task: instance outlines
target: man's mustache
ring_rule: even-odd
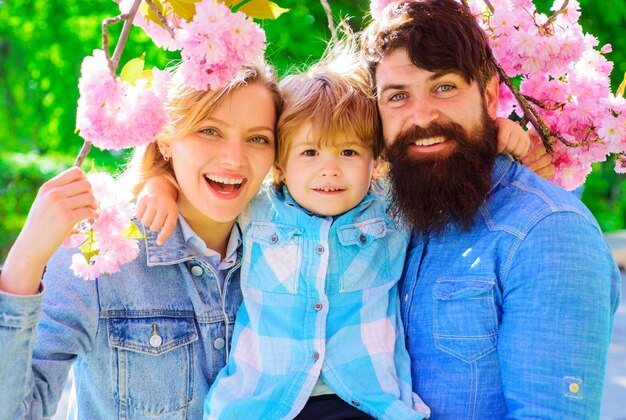
[[[440,122],[433,122],[426,128],[418,126],[413,126],[399,134],[393,142],[394,147],[400,147],[405,148],[411,145],[417,141],[434,137],[443,137],[447,140],[459,141],[459,139],[465,138],[466,133],[464,128],[458,124],[453,122],[442,123]]]

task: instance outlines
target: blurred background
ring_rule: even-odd
[[[75,2],[56,0],[0,0],[0,265],[21,227],[38,188],[46,179],[71,165],[83,141],[75,132],[75,116],[78,93],[77,83],[83,58],[101,45],[100,25],[103,19],[118,14],[117,4],[109,0],[83,0]],[[277,20],[262,22],[269,41],[267,56],[282,76],[319,58],[330,35],[325,14],[319,1],[276,0],[280,6],[292,9]],[[611,42],[614,51],[607,58],[616,64],[611,78],[614,92],[626,73],[626,0],[580,0],[582,11],[581,23],[586,31],[598,37],[601,45]],[[613,162],[596,165],[586,184],[582,198],[595,215],[606,232],[622,229],[626,224],[626,186],[622,182],[624,176],[613,173]],[[146,52],[146,68],[156,65],[162,68],[178,56],[156,49],[140,28],[134,28],[123,55],[121,64]],[[356,31],[368,22],[367,13],[369,1],[329,0],[336,18],[351,16],[351,24]],[[114,153],[92,149],[85,167],[93,160],[97,170],[118,171],[126,158],[126,152]],[[535,0],[539,11],[548,13],[552,1]],[[111,34],[116,37],[122,25],[111,27]]]

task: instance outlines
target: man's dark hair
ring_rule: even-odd
[[[478,24],[475,17],[467,6],[452,0],[419,0],[392,4],[385,9],[380,19],[371,23],[364,31],[361,37],[361,51],[372,75],[375,75],[375,68],[385,55],[399,48],[405,48],[413,65],[432,72],[446,70],[459,72],[469,84],[475,79],[484,93],[488,81],[496,74],[496,70],[492,52],[485,34]]]

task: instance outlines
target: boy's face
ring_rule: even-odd
[[[367,193],[374,174],[375,161],[372,148],[364,145],[358,139],[341,136],[333,141],[334,145],[320,146],[310,138],[310,125],[307,124],[297,132],[293,139],[284,168],[277,168],[280,178],[287,186],[290,193],[298,204],[307,210],[322,216],[334,216],[342,214],[358,205],[363,199]]]

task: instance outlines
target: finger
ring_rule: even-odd
[[[141,219],[142,224],[145,226],[149,226],[151,225],[156,213],[156,211],[152,206],[148,206],[150,207],[147,207]]]
[[[142,218],[146,209],[147,205],[146,201],[142,198],[141,198],[137,201],[135,211],[135,217],[140,220],[142,220]]]
[[[556,169],[555,165],[551,163],[551,164],[542,168],[537,171],[536,170],[537,175],[541,176],[542,178],[547,179],[549,178],[555,173]]]
[[[67,184],[76,181],[86,179],[86,175],[83,170],[77,167],[71,167],[60,173],[46,182],[42,187],[47,185],[52,188]]]
[[[527,154],[529,150],[530,146],[530,139],[526,136],[522,136],[524,137],[520,138],[513,152],[513,154],[516,158],[520,158]]]
[[[540,144],[538,145],[537,145],[533,148],[526,154],[525,154],[521,160],[525,165],[528,165],[540,158],[547,155],[547,151],[543,145],[544,144]]]
[[[90,193],[83,193],[75,196],[69,197],[60,204],[67,210],[78,210],[82,208],[87,208],[94,211],[97,209],[97,204],[94,196]]]
[[[499,153],[503,153],[508,148],[508,144],[510,141],[511,140],[510,137],[506,139],[503,139],[499,137],[498,139],[497,146],[497,152]]]
[[[166,218],[168,213],[163,211],[157,211],[149,227],[151,231],[156,232],[160,230],[164,224]]]
[[[169,214],[166,219],[162,229],[160,233],[157,238],[157,245],[162,245],[165,241],[165,240],[171,236],[173,232],[177,222],[177,215]]]
[[[532,162],[527,165],[529,169],[533,170],[535,172],[539,171],[540,169],[545,168],[552,164],[552,156],[547,154],[545,155],[544,155]]]

